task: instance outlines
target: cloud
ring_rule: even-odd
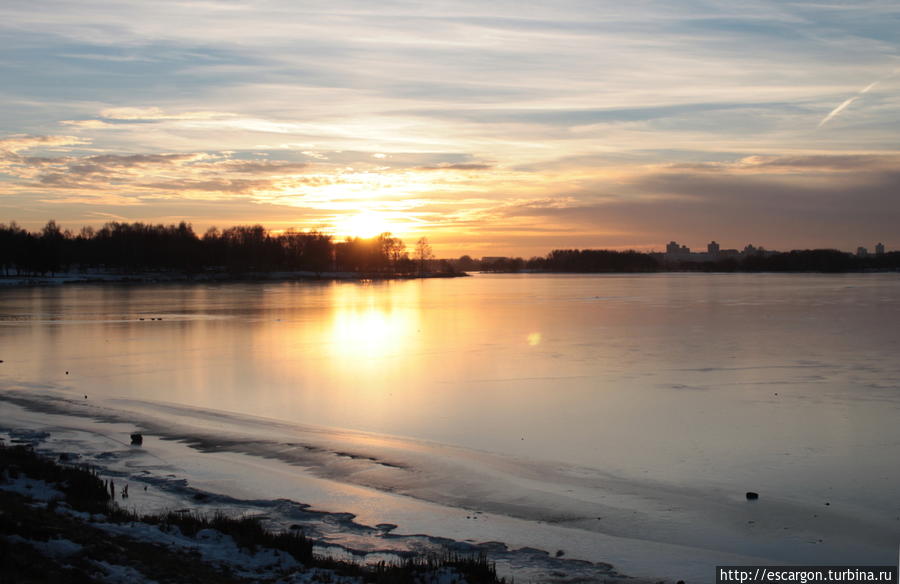
[[[876,155],[862,154],[860,155],[817,155],[795,156],[760,156],[746,157],[739,162],[739,166],[747,168],[766,170],[788,169],[794,171],[802,171],[817,170],[835,172],[883,171],[900,167],[900,154],[892,155]]]
[[[263,160],[259,161],[255,160],[230,160],[222,164],[226,171],[245,174],[284,175],[297,173],[307,171],[311,166],[306,163]]]
[[[176,193],[183,196],[193,192],[208,192],[218,194],[249,194],[259,190],[267,189],[272,187],[272,182],[267,180],[238,179],[228,178],[208,178],[203,180],[187,179],[174,181],[145,183],[142,187],[158,191]]]
[[[749,174],[784,174],[807,173],[814,171],[825,173],[839,173],[873,171],[885,171],[897,168],[900,163],[900,154],[818,154],[814,155],[757,155],[747,156],[734,161],[695,163],[678,163],[665,165],[664,168],[674,171],[692,171],[700,173],[718,173],[725,172]]]
[[[697,247],[713,238],[727,246],[740,247],[750,242],[782,249],[836,246],[850,250],[870,239],[889,239],[900,215],[900,200],[896,195],[900,186],[900,166],[896,155],[855,157],[838,156],[776,157],[755,158],[749,166],[744,159],[730,164],[707,165],[698,169],[682,167],[649,168],[616,185],[599,181],[586,184],[566,198],[537,199],[493,208],[489,222],[513,221],[523,224],[547,225],[562,224],[576,229],[617,230],[628,232],[633,245],[661,247],[662,242],[674,239]]]
[[[453,171],[471,171],[488,170],[494,167],[492,165],[481,163],[445,163],[437,165],[417,167],[417,170],[434,171],[442,171],[446,170]]]
[[[12,154],[31,149],[40,148],[50,148],[68,146],[81,145],[91,143],[87,140],[73,136],[59,136],[55,135],[43,136],[13,135],[6,138],[0,139],[0,156]]]
[[[12,191],[39,193],[62,200],[88,202],[121,201],[123,197],[181,196],[187,198],[198,196],[246,194],[280,188],[285,179],[293,179],[296,184],[316,185],[316,180],[298,180],[295,175],[309,170],[309,165],[303,162],[234,158],[231,153],[186,152],[182,153],[116,154],[111,153],[45,156],[24,156],[24,151],[33,149],[83,144],[84,140],[66,136],[13,136],[0,140],[0,171],[12,179],[5,184]]]
[[[167,113],[158,107],[118,107],[105,109],[100,112],[100,117],[111,120],[126,121],[150,121],[173,120],[206,120],[217,119],[230,116],[231,114],[221,112],[205,111],[192,111],[177,113]]]
[[[177,165],[204,160],[210,158],[206,153],[169,153],[167,154],[140,154],[122,155],[108,154],[87,156],[79,159],[79,164],[70,165],[70,169],[88,166],[100,169],[133,168],[152,166],[162,166]]]
[[[93,129],[114,128],[117,126],[101,120],[91,119],[85,120],[64,120],[60,122],[61,124],[84,129]]]
[[[0,169],[6,200],[17,203],[8,213],[79,199],[82,206],[138,200],[150,218],[153,200],[172,208],[211,212],[210,199],[239,200],[249,218],[263,205],[287,207],[311,221],[352,208],[402,209],[459,232],[459,238],[490,245],[501,221],[517,221],[510,229],[548,233],[570,228],[590,242],[661,241],[673,227],[662,214],[672,210],[688,226],[717,208],[732,230],[750,233],[736,224],[739,209],[766,234],[767,225],[754,214],[772,192],[782,193],[787,215],[809,227],[792,205],[804,198],[843,208],[849,198],[889,179],[900,102],[882,73],[896,68],[897,10],[889,3],[698,2],[598,3],[562,1],[529,6],[461,0],[450,8],[437,4],[334,2],[320,5],[273,0],[263,9],[247,3],[191,2],[56,3],[51,11],[33,3],[6,3],[0,10],[6,50],[1,60],[0,135],[15,134],[0,144]],[[863,105],[864,123],[835,127],[834,120]],[[88,135],[93,141],[59,136],[55,133]],[[841,97],[849,82],[862,90]],[[812,209],[809,221],[814,224],[822,209]]]

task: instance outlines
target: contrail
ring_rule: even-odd
[[[855,101],[879,84],[881,79],[870,84],[857,93],[858,94],[846,100],[835,108],[825,117],[821,120],[817,127],[820,128],[840,113]]]
[[[854,96],[846,100],[835,108],[826,116],[821,120],[817,127],[820,128],[843,111],[854,102],[874,88],[883,81],[888,79],[900,72],[900,69],[896,69],[888,75],[880,79],[879,79],[865,87]]]

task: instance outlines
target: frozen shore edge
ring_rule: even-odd
[[[46,518],[48,504],[52,505],[52,511],[96,534],[96,530],[134,541],[141,545],[167,546],[176,554],[188,553],[210,558],[205,569],[220,570],[224,567],[233,575],[237,572],[243,579],[218,581],[259,582],[381,582],[367,577],[341,579],[334,576],[353,570],[342,566],[342,561],[354,565],[383,560],[420,567],[417,579],[388,580],[392,582],[419,582],[423,584],[502,582],[500,577],[455,579],[460,573],[455,567],[433,562],[440,557],[453,557],[479,566],[483,576],[489,566],[491,571],[497,560],[508,565],[527,560],[544,564],[543,575],[537,580],[515,576],[515,581],[534,582],[569,582],[576,572],[580,582],[594,582],[648,584],[644,579],[636,579],[617,573],[612,566],[557,557],[538,549],[510,549],[501,542],[470,543],[422,535],[392,535],[393,525],[364,526],[356,523],[353,515],[314,511],[304,504],[291,501],[244,501],[190,487],[183,479],[172,479],[170,495],[177,492],[178,504],[164,514],[151,514],[149,521],[141,519],[131,510],[131,516],[112,523],[105,513],[98,515],[82,512],[62,501],[62,505],[50,502],[61,498],[60,488],[44,481],[21,477],[11,482],[2,480],[7,475],[0,469],[0,494],[4,510],[11,508],[8,492],[33,495],[29,508],[37,514],[38,524],[32,524],[26,534],[0,532],[0,545],[29,545],[53,560],[66,559],[67,555],[59,556],[59,550],[80,549],[80,544],[60,535],[34,539],[33,530],[41,531],[40,517]],[[330,550],[324,565],[309,571],[277,550],[241,551],[227,534],[207,530],[188,535],[177,529],[161,529],[158,524],[166,522],[159,517],[174,512],[190,517],[212,517],[220,512],[230,517],[255,516],[267,519],[267,511],[282,510],[291,507],[295,517],[318,516],[325,522],[340,524],[338,529],[382,531],[386,541],[414,538],[427,540],[431,545],[415,551],[390,552],[354,549],[311,539],[318,550]],[[7,441],[36,451],[48,460],[64,459],[60,467],[72,468],[94,460],[92,453],[68,454],[47,447],[52,440],[46,432],[2,428]],[[151,582],[152,578],[140,578],[140,566],[111,563],[103,558],[90,558],[88,565],[111,578],[113,573],[126,574],[135,582]],[[94,467],[99,476],[117,481],[119,496],[127,478],[101,467]],[[248,563],[224,566],[222,556],[236,553]],[[150,478],[151,489],[164,490],[168,486]],[[275,577],[277,570],[295,569],[293,575]],[[132,491],[140,490],[141,482],[131,481]],[[70,526],[68,532],[77,533],[79,529]],[[58,527],[50,526],[50,533],[57,533]],[[595,573],[595,577],[585,577],[586,572]],[[12,507],[24,507],[14,502]]]
[[[0,276],[0,289],[19,287],[52,286],[71,284],[141,284],[265,282],[320,281],[346,281],[401,280],[466,277],[470,275],[463,272],[453,273],[396,274],[378,273],[335,272],[290,271],[292,272],[255,272],[235,274],[215,272],[191,274],[171,272],[97,273],[68,273],[49,276]]]

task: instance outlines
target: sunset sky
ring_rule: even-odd
[[[323,229],[339,236],[391,231],[408,242],[427,235],[439,256],[538,255],[559,247],[662,249],[671,238],[697,249],[713,238],[730,248],[752,243],[776,249],[900,245],[900,4],[895,0],[845,1],[423,2],[200,1],[10,1],[0,3],[0,221],[37,229],[51,217],[70,229],[112,221],[191,222],[200,234],[209,226],[261,223],[272,229]]]

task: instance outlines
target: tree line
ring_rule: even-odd
[[[329,272],[333,271],[380,275],[408,275],[452,270],[448,263],[435,262],[428,240],[423,238],[417,242],[411,256],[402,240],[387,233],[371,238],[351,238],[338,242],[329,234],[318,231],[287,231],[275,234],[260,225],[236,226],[222,230],[212,227],[199,237],[188,222],[173,225],[117,222],[108,222],[99,229],[84,227],[76,233],[61,228],[53,219],[37,232],[29,232],[14,223],[0,225],[0,270],[6,275],[51,275],[61,273],[99,271],[129,273],[161,271],[174,271],[186,273],[215,272],[245,273],[291,271]]]
[[[788,252],[759,252],[736,257],[726,257],[711,261],[668,261],[663,254],[625,251],[581,249],[552,250],[545,257],[521,258],[497,258],[476,260],[466,255],[452,262],[455,268],[465,271],[516,272],[520,271],[574,273],[637,273],[671,271],[714,272],[843,272],[900,270],[900,251],[861,257],[837,250],[829,249],[800,250]]]
[[[329,234],[318,231],[287,231],[274,233],[259,225],[235,226],[222,230],[212,227],[199,237],[187,222],[171,225],[117,222],[110,222],[97,229],[84,227],[76,233],[63,229],[52,219],[39,231],[31,233],[14,223],[0,225],[0,269],[4,275],[41,275],[95,271],[133,273],[160,271],[241,273],[266,272],[348,272],[377,275],[412,275],[437,272],[448,273],[458,271],[605,273],[638,273],[668,271],[738,272],[839,272],[900,270],[900,251],[862,257],[832,249],[801,250],[781,253],[763,252],[709,261],[668,262],[662,254],[622,251],[582,249],[556,249],[542,257],[473,259],[466,255],[451,261],[436,261],[426,238],[420,238],[411,253],[402,240],[387,232],[372,238],[351,238],[338,242]]]

